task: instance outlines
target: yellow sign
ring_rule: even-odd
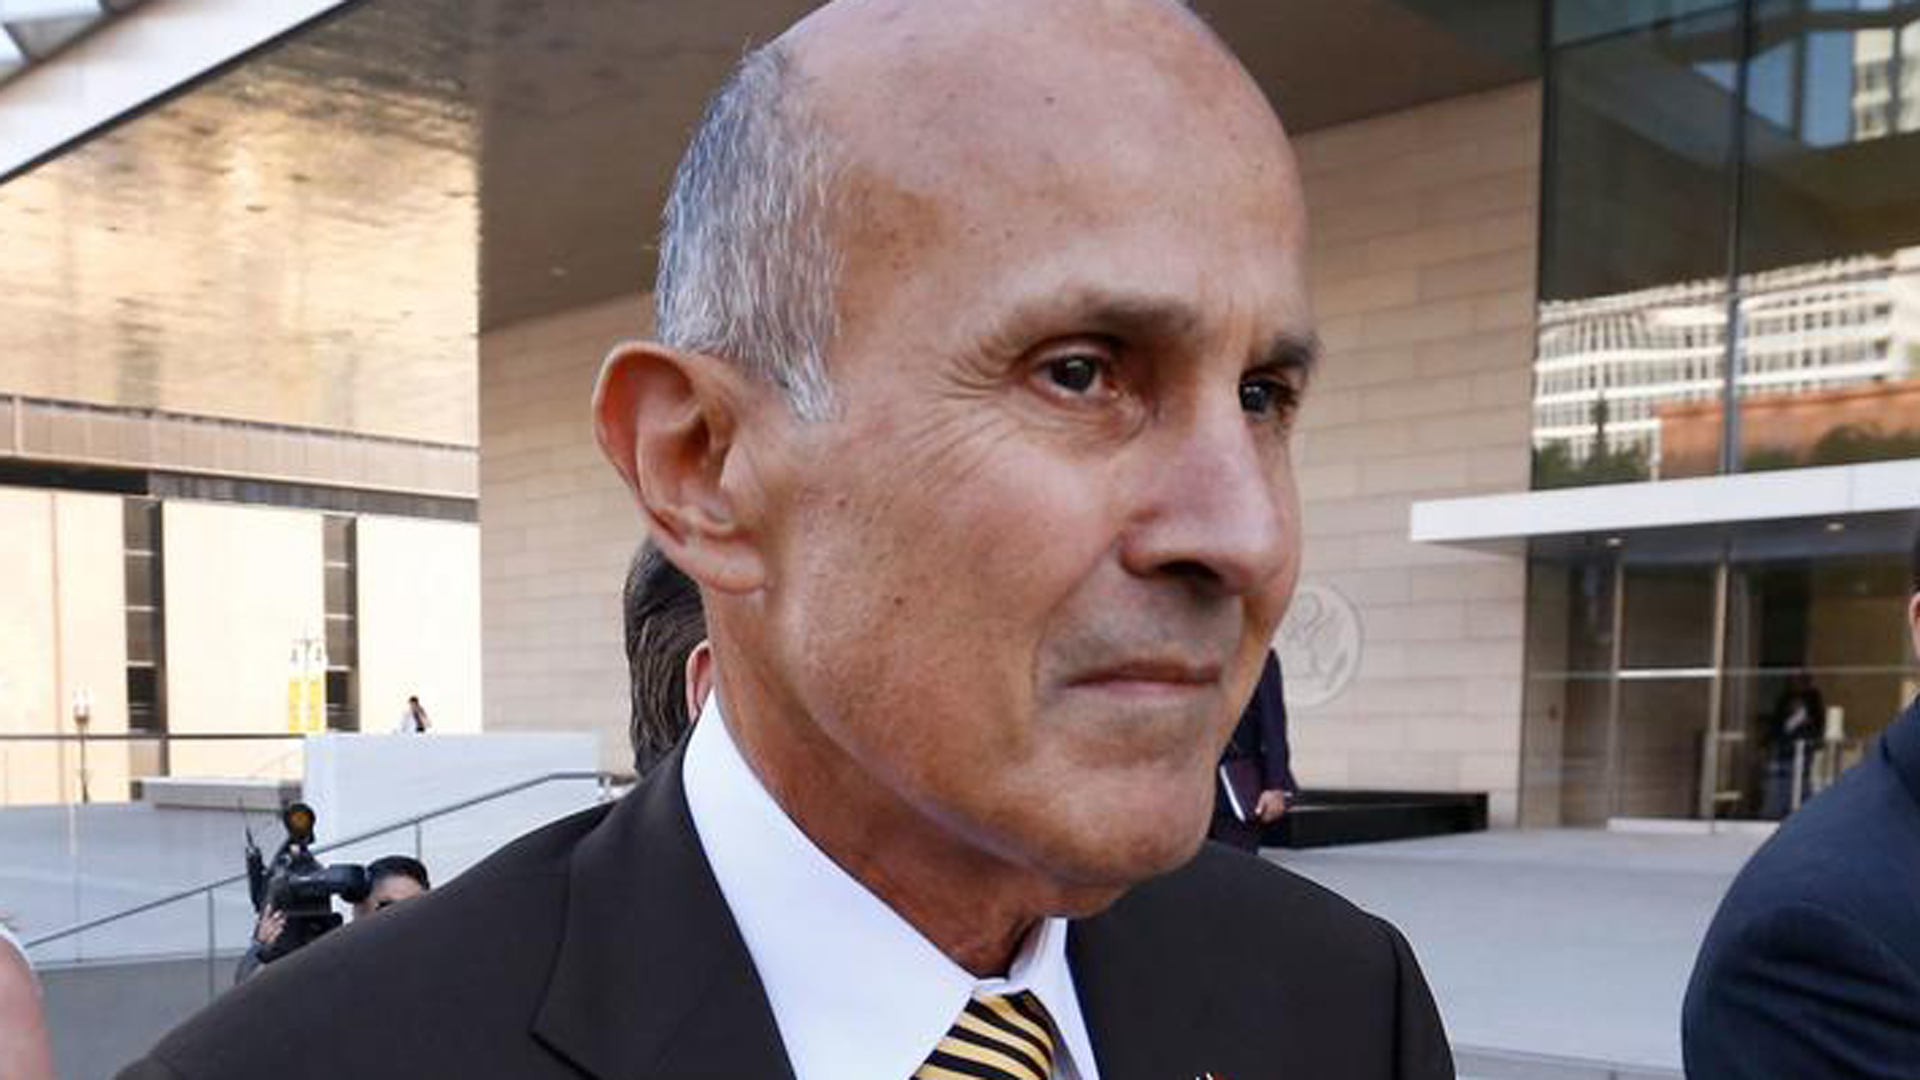
[[[309,637],[295,641],[290,657],[288,687],[288,731],[293,734],[320,734],[326,731],[326,699],[325,682],[326,656],[323,641]]]

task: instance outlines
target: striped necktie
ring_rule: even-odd
[[[912,1080],[1052,1080],[1054,1055],[1051,1019],[1039,999],[1027,991],[1009,995],[977,995],[968,1002],[961,1015],[927,1060],[913,1075]]]

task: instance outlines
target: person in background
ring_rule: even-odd
[[[370,886],[367,896],[352,906],[354,920],[359,920],[401,902],[415,898],[430,891],[431,885],[426,867],[418,859],[403,855],[390,855],[375,860],[366,866]]]
[[[431,729],[431,723],[427,713],[417,696],[410,696],[396,725],[395,732],[402,734],[425,734]]]
[[[1885,1080],[1920,1077],[1920,702],[1910,703],[1851,770],[1786,821],[1739,873],[1708,929],[1686,994],[1682,1018],[1683,1054],[1688,1080]],[[1916,537],[1907,620],[1913,647],[1920,651],[1920,541]]]
[[[375,860],[366,866],[369,884],[368,895],[351,905],[353,919],[357,921],[400,902],[414,898],[428,892],[431,886],[426,866],[417,859],[402,855],[390,855]],[[286,915],[269,905],[263,908],[257,920],[252,941],[236,967],[233,981],[236,985],[249,979],[270,961],[265,954],[285,929]]]
[[[0,1078],[7,1080],[55,1080],[50,1040],[38,983],[22,947],[9,928],[4,917],[0,917]]]
[[[1299,790],[1291,769],[1282,673],[1277,655],[1269,650],[1253,695],[1243,712],[1221,760],[1209,838],[1253,853],[1259,849],[1264,826],[1279,819]]]
[[[698,587],[665,557],[654,543],[645,541],[633,559],[623,588],[624,642],[630,677],[630,739],[636,775],[644,775],[682,739],[704,703],[711,653],[705,643],[706,627]]]
[[[1823,697],[1806,671],[1796,671],[1789,677],[1773,707],[1768,744],[1767,772],[1762,816],[1772,820],[1783,819],[1792,811],[1797,769],[1799,790],[1803,799],[1811,794],[1808,786],[1812,771],[1814,753],[1824,735],[1826,711]]]

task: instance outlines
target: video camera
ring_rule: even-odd
[[[344,863],[324,866],[311,853],[316,815],[310,806],[297,801],[283,808],[282,821],[287,835],[270,863],[264,860],[248,829],[246,845],[246,864],[251,902],[257,914],[269,906],[285,915],[285,926],[277,940],[261,949],[259,958],[263,964],[287,955],[341,925],[343,918],[332,910],[332,897],[337,896],[352,904],[366,899],[371,887],[364,865]]]

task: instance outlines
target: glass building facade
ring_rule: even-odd
[[[1548,58],[1540,300],[1533,400],[1533,485],[1546,488],[1850,463],[1920,456],[1920,158],[1920,3],[1909,0],[1749,0],[1719,3],[1557,3]]]
[[[1532,486],[1539,490],[1862,463],[1920,457],[1920,3],[1894,0],[1675,0],[1663,3],[1555,3],[1549,32],[1539,301],[1533,395]],[[1573,825],[1623,818],[1775,819],[1785,815],[1850,765],[1920,686],[1906,627],[1915,514],[1888,513],[1540,538],[1529,541],[1525,783],[1557,794],[1558,820]]]

